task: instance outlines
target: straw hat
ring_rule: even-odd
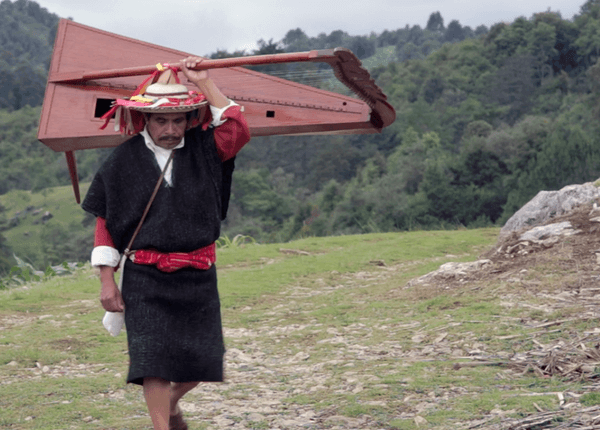
[[[132,97],[127,101],[135,103],[130,105],[123,104],[131,109],[146,113],[159,112],[163,113],[188,112],[199,108],[208,103],[203,95],[188,90],[185,85],[175,83],[171,84],[156,83],[148,86],[144,94]]]
[[[168,65],[163,66],[158,63],[157,70],[152,75],[141,83],[130,98],[120,99],[115,100],[110,110],[101,117],[105,122],[101,129],[105,129],[111,118],[115,118],[114,130],[129,135],[138,133],[145,127],[145,119],[142,113],[183,113],[196,111],[208,104],[204,95],[195,91],[190,91],[185,85],[181,84],[177,75],[177,70]],[[200,123],[200,112],[194,112],[188,122],[188,128],[194,127]]]

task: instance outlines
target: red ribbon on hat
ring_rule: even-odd
[[[178,76],[178,69],[167,63],[163,65],[157,64],[157,69],[139,85],[130,97],[130,98],[144,93],[147,87],[157,81],[161,73],[164,72],[164,68],[171,69],[174,73],[176,83],[180,84],[180,80]],[[117,101],[111,108],[111,109],[101,116],[101,119],[105,120],[104,124],[99,128],[102,130],[108,126],[110,120],[116,113],[119,105],[126,105]],[[120,124],[120,132],[123,133],[127,128],[122,118]],[[137,130],[137,128],[140,124],[134,125]]]

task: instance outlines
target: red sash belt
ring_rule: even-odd
[[[154,265],[160,270],[164,272],[173,272],[182,268],[189,267],[202,270],[207,270],[216,262],[216,247],[214,242],[212,244],[189,253],[164,253],[154,250],[140,250],[132,251],[129,257],[135,264]]]

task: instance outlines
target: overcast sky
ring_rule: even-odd
[[[446,25],[454,19],[474,29],[480,25],[490,26],[498,22],[511,22],[519,16],[531,17],[533,13],[549,10],[560,12],[563,18],[572,19],[586,0],[374,0],[127,0],[36,0],[39,4],[50,12],[64,18],[71,17],[74,21],[100,29],[198,55],[208,55],[220,49],[231,51],[245,49],[249,52],[256,47],[258,39],[280,41],[290,29],[300,28],[310,37],[340,29],[351,35],[364,35],[416,25],[425,26],[431,13],[439,10]]]

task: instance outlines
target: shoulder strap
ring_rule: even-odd
[[[142,216],[125,250],[124,251],[124,255],[127,256],[130,254],[133,243],[141,228],[144,221],[155,198],[162,183],[167,169],[175,154],[175,150],[172,150],[170,155],[166,163],[156,184],[153,192],[150,198]]]

